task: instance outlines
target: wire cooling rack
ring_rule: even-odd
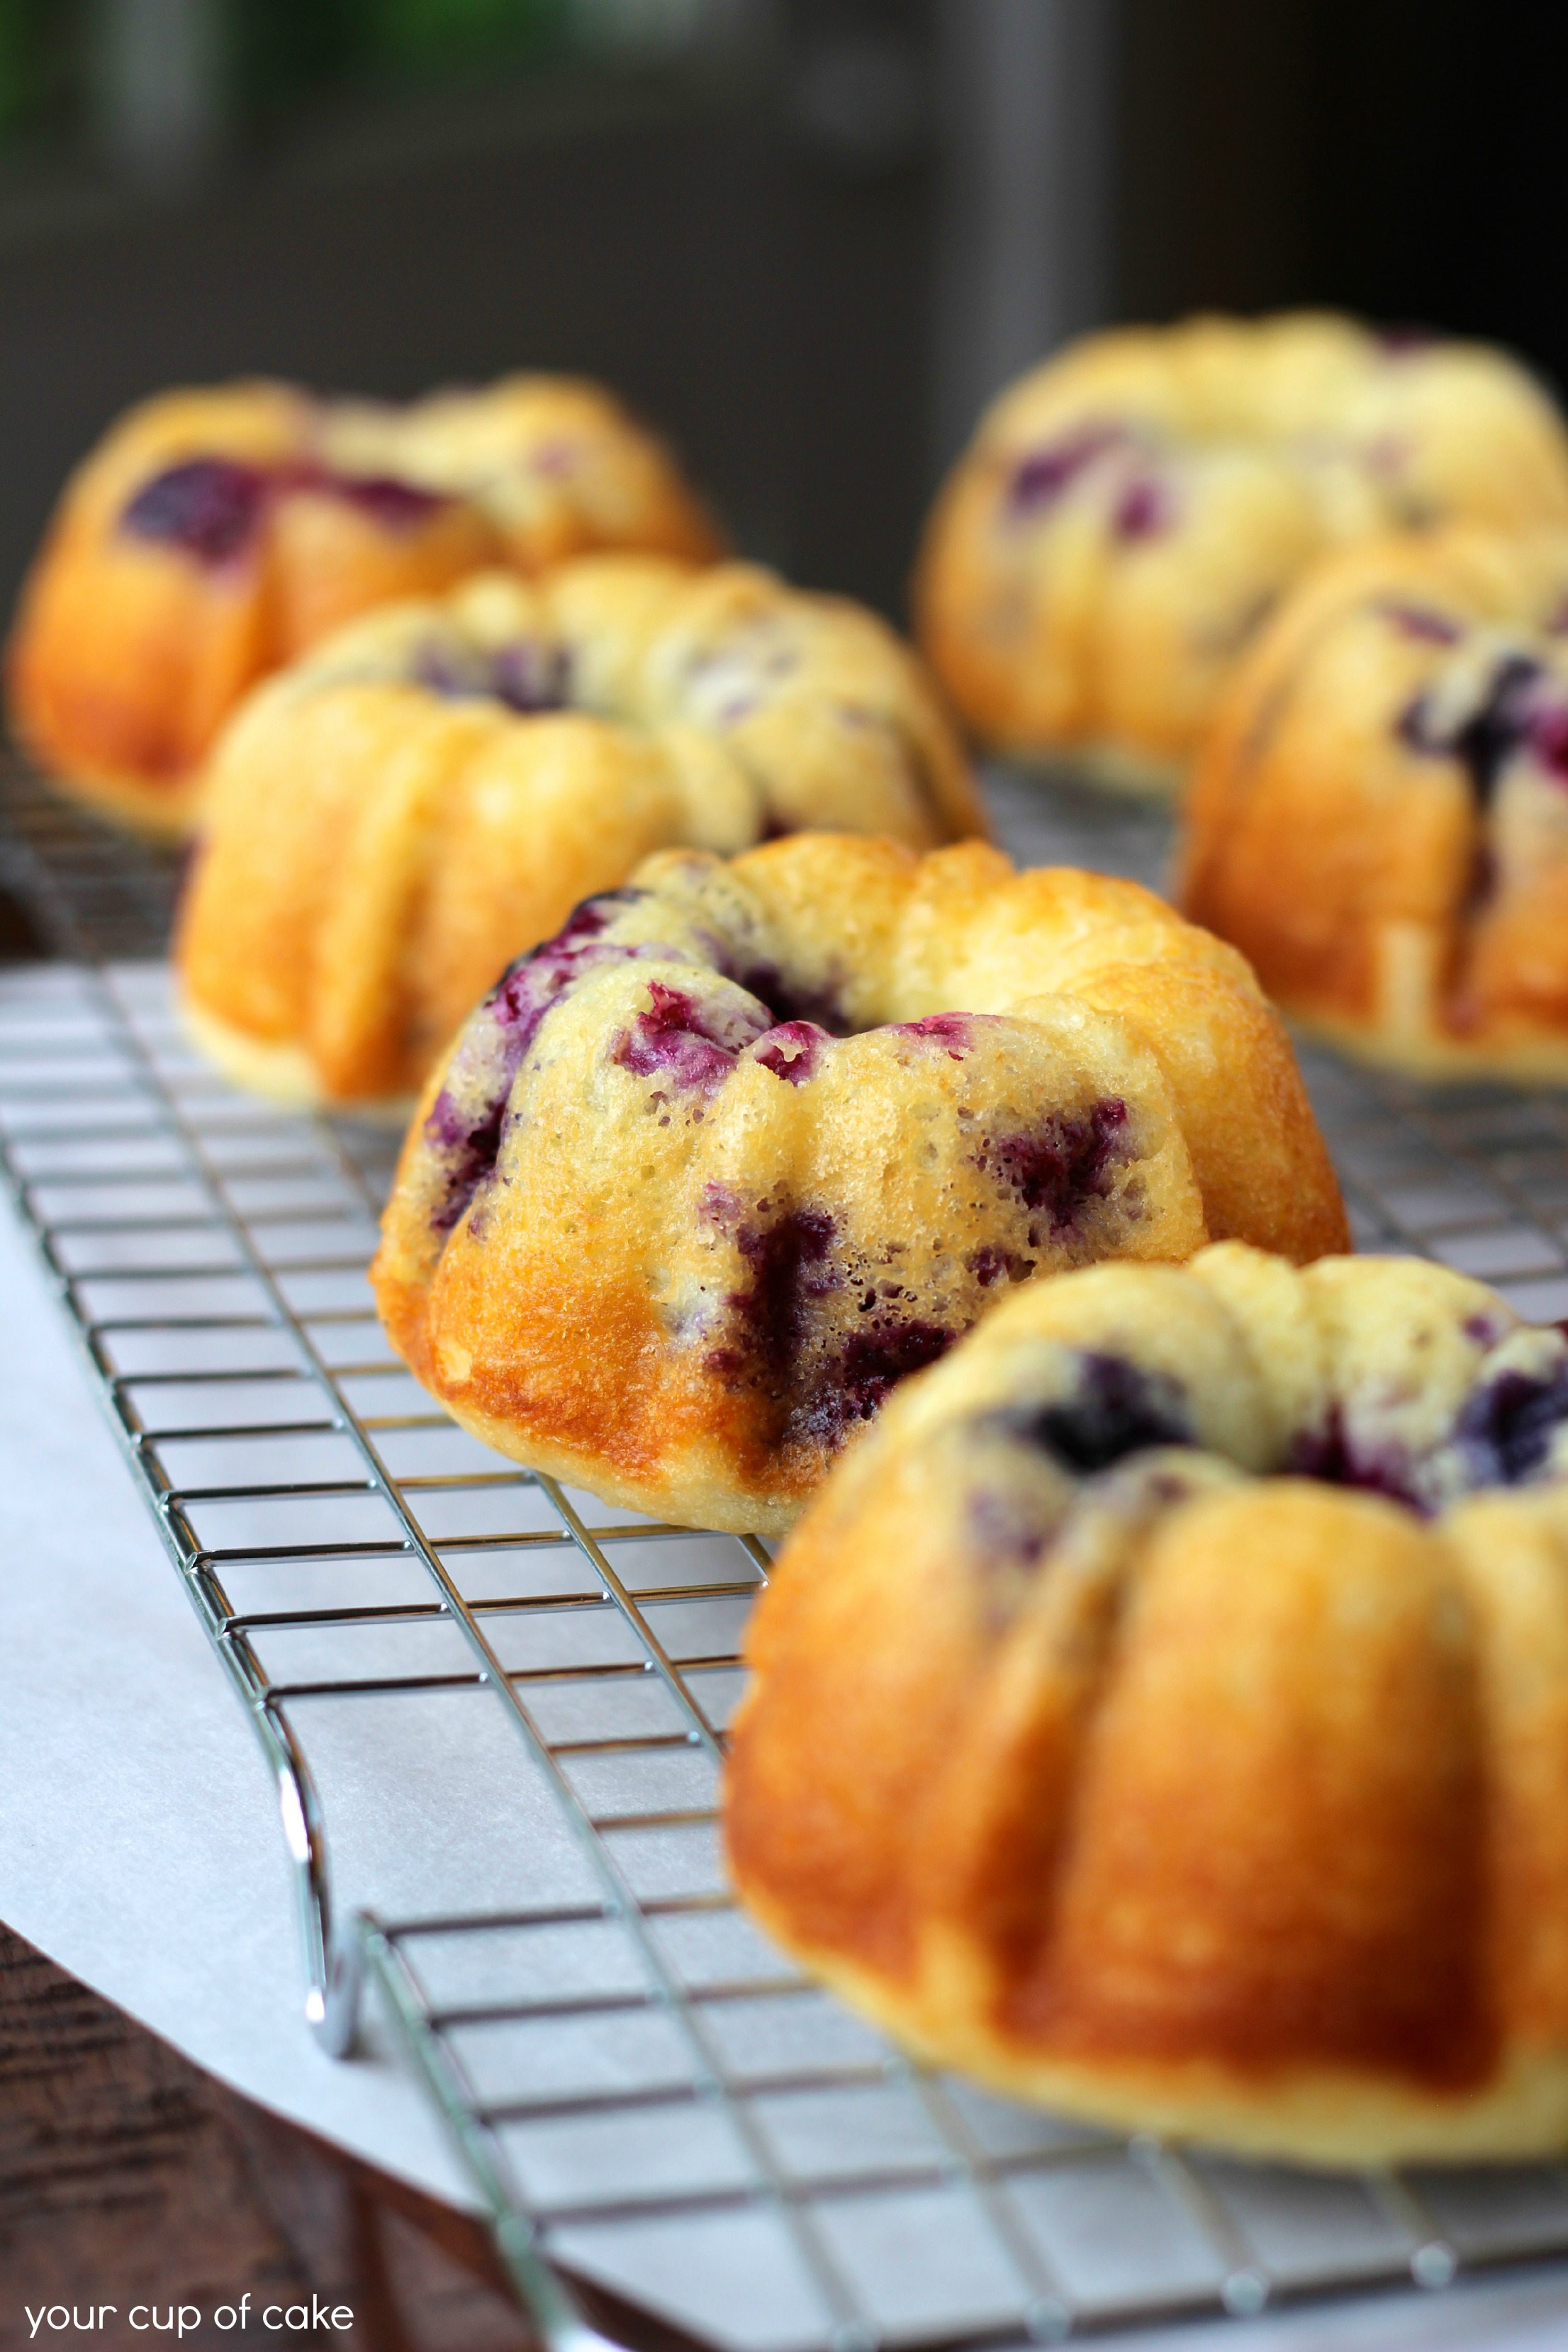
[[[183,856],[176,849],[143,844],[105,825],[51,791],[0,741],[0,888],[17,905],[38,948],[55,955],[93,961],[163,954],[169,935]]]
[[[346,2050],[367,1970],[467,2158],[521,2294],[553,2352],[615,2341],[843,2352],[885,2344],[996,2347],[1413,2280],[1434,2288],[1471,2269],[1568,2252],[1568,2177],[1561,2167],[1318,2179],[1090,2132],[917,2070],[778,1958],[733,1906],[719,1864],[714,1800],[724,1726],[739,1691],[738,1638],[768,1559],[759,1544],[653,1525],[502,1462],[435,1411],[384,1346],[364,1277],[392,1146],[374,1132],[269,1112],[225,1087],[184,1045],[161,964],[58,963],[0,971],[0,1155],[191,1598],[263,1741],[296,1871],[310,2021],[331,2049]],[[1309,1074],[1366,1244],[1425,1252],[1492,1280],[1528,1314],[1568,1314],[1568,1105],[1490,1088],[1433,1099],[1312,1058]],[[1003,785],[1002,822],[1020,850],[1156,874],[1164,843],[1158,819]],[[156,921],[156,883],[122,850],[113,922]],[[55,851],[56,936],[90,949],[94,923]]]

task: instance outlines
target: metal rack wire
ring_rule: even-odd
[[[162,955],[169,935],[184,856],[177,849],[129,839],[50,791],[30,769],[0,743],[0,885],[24,910],[38,943],[49,953],[89,961]]]
[[[744,1612],[769,1564],[761,1545],[642,1522],[488,1454],[432,1407],[384,1346],[364,1278],[392,1140],[369,1130],[270,1113],[216,1081],[182,1042],[162,965],[66,962],[0,972],[0,1157],[187,1591],[263,1742],[295,1864],[310,2021],[331,2049],[347,2048],[367,1972],[464,2152],[522,2295],[555,2352],[606,2341],[595,2286],[704,2342],[740,2347],[1004,2346],[1409,2280],[1435,2288],[1475,2267],[1568,2252],[1568,2179],[1561,2168],[1319,2179],[1113,2137],[1015,2107],[913,2067],[779,1959],[732,1906],[716,1853],[715,1784]],[[1427,1252],[1492,1280],[1529,1313],[1568,1314],[1568,1105],[1490,1089],[1433,1100],[1314,1058],[1309,1073],[1366,1243]],[[1156,821],[1030,800],[1026,849],[1145,871],[1162,851]],[[94,925],[55,853],[61,942],[90,950]]]

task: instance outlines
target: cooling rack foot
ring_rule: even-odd
[[[353,2054],[358,2042],[363,1969],[362,1948],[357,1933],[335,1938],[328,1958],[324,1986],[312,1986],[306,1996],[306,2019],[319,2045],[330,2057],[343,2059]]]

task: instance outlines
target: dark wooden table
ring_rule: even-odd
[[[537,2352],[537,2340],[513,2300],[487,2232],[476,2220],[430,2199],[245,2101],[0,1926],[0,2347],[82,2341],[76,2326],[30,2333],[27,2311],[64,2305],[86,2321],[89,2306],[117,2305],[94,2344],[155,2346],[169,2335],[128,2324],[133,2306],[196,2306],[202,2321],[184,2332],[189,2343],[301,2343],[299,2331],[263,2331],[260,2314],[271,2305],[351,2308],[353,2328],[315,2330],[309,2341],[342,2340],[373,2352]],[[217,2328],[213,2313],[252,2296],[247,2330]]]

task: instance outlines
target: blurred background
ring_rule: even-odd
[[[126,401],[169,383],[260,371],[393,397],[521,365],[589,372],[618,387],[672,438],[751,552],[900,615],[918,520],[936,478],[993,389],[1069,333],[1103,320],[1316,300],[1506,341],[1556,383],[1568,376],[1568,322],[1550,236],[1557,215],[1555,82],[1542,51],[1552,12],[1506,0],[0,0],[0,591],[7,605],[65,471]]]

